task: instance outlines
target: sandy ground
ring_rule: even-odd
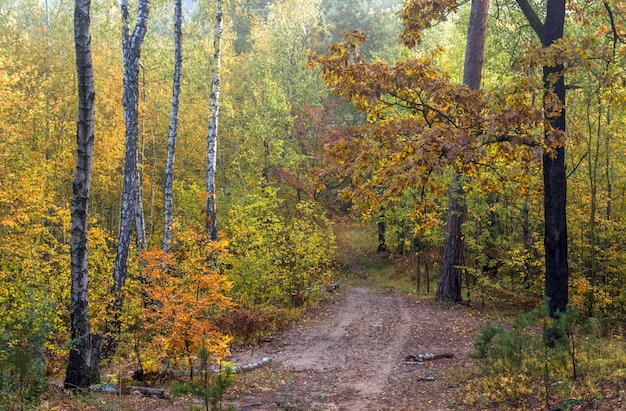
[[[240,410],[433,410],[464,409],[462,393],[473,370],[468,354],[471,350],[470,339],[481,323],[465,306],[435,303],[432,299],[416,301],[390,290],[376,291],[354,286],[339,290],[338,295],[309,314],[293,328],[277,335],[270,341],[255,349],[233,352],[232,361],[238,364],[254,362],[266,356],[272,358],[272,363],[264,369],[240,375],[244,386],[236,403]],[[455,356],[410,364],[405,361],[406,356],[429,353],[438,354],[450,353]]]

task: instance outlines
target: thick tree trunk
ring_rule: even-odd
[[[138,155],[138,119],[139,83],[139,67],[141,48],[147,29],[147,24],[149,12],[149,0],[140,0],[138,14],[135,28],[131,37],[128,23],[129,19],[128,0],[122,0],[121,7],[122,21],[124,22],[122,32],[122,40],[124,75],[123,90],[123,106],[126,129],[126,146],[120,227],[116,259],[114,265],[112,294],[114,294],[113,313],[113,321],[108,331],[118,335],[120,331],[120,317],[123,300],[122,290],[125,284],[132,231],[135,224],[136,210],[136,203],[141,197],[137,195],[138,185],[138,169],[137,165]]]
[[[466,217],[465,197],[459,172],[455,170],[450,187],[450,200],[446,225],[446,234],[442,256],[442,263],[438,289],[436,295],[436,299],[442,301],[461,301],[461,271],[460,267],[463,263],[463,253],[464,243],[461,229]],[[484,48],[489,6],[489,0],[472,0],[464,69],[464,76],[463,83],[474,91],[480,88],[484,55]]]
[[[568,281],[569,273],[567,251],[568,253],[568,239],[566,215],[566,195],[565,148],[561,146],[556,148],[553,153],[543,155],[544,201],[544,247],[546,256],[545,293],[549,301],[550,314],[554,316],[566,310],[568,301]],[[543,25],[527,0],[517,0],[524,14],[542,42],[543,47],[548,47],[563,36],[566,0],[548,0],[547,5],[546,19]],[[546,66],[543,70],[543,78],[546,94],[550,92],[554,94],[560,102],[561,110],[555,114],[552,110],[546,110],[546,121],[551,126],[546,128],[545,139],[551,138],[552,132],[560,132],[564,134],[566,130],[566,123],[565,86],[563,74],[564,66],[557,64],[552,67]]]
[[[180,90],[180,81],[182,70],[182,0],[175,0],[175,7],[174,28],[175,42],[175,60],[173,82],[172,102],[170,122],[168,144],[165,179],[164,194],[165,222],[162,248],[166,251],[170,251],[170,245],[172,237],[171,228],[173,217],[173,194],[174,164],[178,123],[179,102]]]
[[[223,16],[221,0],[216,0],[215,24],[214,43],[214,56],[212,68],[212,86],[210,98],[210,115],[208,135],[207,169],[206,178],[206,232],[212,241],[217,240],[216,198],[216,191],[215,178],[217,159],[218,127],[219,111],[220,84],[221,44],[223,25]]]
[[[462,301],[461,288],[461,271],[460,267],[463,263],[463,253],[464,243],[461,229],[467,213],[464,198],[464,192],[462,187],[461,176],[459,172],[455,170],[451,180],[450,191],[450,195],[446,225],[446,236],[442,256],[442,263],[438,287],[435,299],[441,301]]]
[[[92,157],[94,138],[94,109],[95,95],[91,47],[90,22],[90,0],[76,0],[74,15],[75,43],[78,91],[77,150],[76,168],[73,186],[73,197],[71,203],[71,335],[73,343],[71,346],[64,384],[66,388],[83,388],[89,386],[91,359],[91,343],[88,302],[88,206],[92,173]]]
[[[562,145],[555,150],[555,156],[543,155],[544,200],[545,235],[544,242],[546,257],[546,274],[545,293],[549,300],[550,313],[553,315],[566,310],[568,301],[568,240],[566,214],[566,192],[565,149]],[[556,96],[561,104],[561,109],[557,115],[546,112],[547,119],[554,130],[565,133],[566,129],[565,88],[563,73],[564,68],[562,64],[552,67],[546,66],[543,70],[543,78],[546,89],[552,91]],[[566,0],[548,0],[545,27],[545,35],[542,46],[547,47],[563,37],[566,4]],[[546,130],[546,139],[550,137],[551,131]],[[556,75],[556,81],[553,80]]]
[[[466,48],[466,53],[464,65],[464,75],[463,82],[469,89],[474,90],[480,89],[482,77],[482,71],[484,59],[484,50],[487,26],[488,14],[490,4],[490,0],[472,0],[470,19],[468,29],[468,36]]]

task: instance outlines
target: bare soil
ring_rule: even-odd
[[[468,354],[471,350],[470,336],[477,331],[481,321],[472,315],[471,310],[461,305],[441,304],[429,299],[417,301],[393,290],[374,291],[366,287],[351,286],[340,290],[332,299],[309,313],[298,324],[255,349],[233,351],[232,361],[238,364],[255,362],[264,357],[272,357],[272,362],[268,367],[238,376],[242,388],[236,403],[240,410],[437,410],[463,409],[463,392],[474,371]],[[452,353],[454,357],[423,361],[416,364],[405,361],[407,355]]]

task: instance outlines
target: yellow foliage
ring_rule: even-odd
[[[282,201],[273,189],[266,189],[265,192],[252,194],[244,200],[248,203],[232,206],[228,216],[228,234],[231,240],[230,254],[226,261],[230,267],[229,276],[233,284],[233,296],[237,302],[246,307],[253,307],[271,305],[278,307],[299,306],[305,303],[309,295],[328,281],[332,272],[334,245],[334,239],[330,227],[330,222],[309,203],[299,203],[291,215],[284,215],[281,209]]]

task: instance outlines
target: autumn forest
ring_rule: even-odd
[[[296,322],[308,310],[326,302],[330,291],[356,281],[353,250],[363,237],[371,239],[361,269],[374,260],[391,270],[385,284],[420,300],[431,300],[442,307],[461,306],[482,323],[472,338],[472,392],[457,391],[466,409],[613,409],[624,404],[626,376],[626,241],[626,142],[621,133],[626,126],[626,3],[615,0],[309,0],[133,0],[0,0],[0,401],[0,410],[64,409],[58,401],[82,402],[89,388],[120,384],[124,378],[111,371],[115,365],[128,364],[134,382],[147,386],[185,387],[206,402],[197,409],[218,410],[237,380],[228,358],[233,347],[251,347]]]

